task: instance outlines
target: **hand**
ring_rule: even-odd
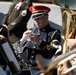
[[[38,36],[39,35],[34,34],[36,33],[31,33],[33,34],[30,36],[31,43],[32,42],[36,44],[38,44],[40,40]]]
[[[76,48],[76,39],[67,39],[67,46],[71,49]]]
[[[22,38],[19,40],[21,41],[26,38],[27,38],[27,37],[31,32],[31,30],[28,30],[24,32]],[[29,38],[29,37],[28,36],[28,38]]]
[[[39,38],[36,34],[31,32],[31,30],[28,30],[24,32],[23,35],[20,41],[22,41],[23,39],[27,38],[28,43],[29,42],[32,43],[33,42],[33,43],[38,43],[40,39]],[[27,38],[28,37],[28,38]]]

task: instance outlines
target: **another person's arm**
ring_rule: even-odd
[[[25,23],[26,20],[26,23],[29,19],[31,15],[31,13],[28,9],[30,5],[31,7],[32,3],[31,0],[29,5],[26,4],[26,2],[23,3],[21,9],[17,18],[13,20],[10,24],[7,24],[7,19],[9,16],[11,12],[15,5],[15,2],[13,5],[13,1],[10,8],[8,12],[5,16],[2,22],[3,26],[6,26],[4,27],[8,28],[9,31],[12,31],[14,28],[19,27],[20,27],[19,24],[20,23]],[[29,6],[28,7],[28,8],[25,7]]]
[[[9,26],[7,24],[7,20],[9,16],[10,15],[13,8],[14,8],[15,4],[14,0],[11,2],[13,3],[11,3],[8,11],[7,14],[6,13],[2,21],[2,25],[3,25],[6,26],[4,25]]]

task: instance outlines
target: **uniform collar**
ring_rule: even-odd
[[[53,30],[51,26],[48,24],[48,25],[41,29],[39,30],[44,32],[48,32],[52,30]]]

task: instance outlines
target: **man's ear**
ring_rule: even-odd
[[[48,13],[46,16],[47,20],[48,18]]]

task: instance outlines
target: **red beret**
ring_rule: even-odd
[[[37,6],[31,6],[29,9],[30,12],[32,12],[34,20],[35,19],[40,17],[44,14],[48,14],[48,11],[49,13],[51,9],[49,7],[40,5],[35,5]]]

